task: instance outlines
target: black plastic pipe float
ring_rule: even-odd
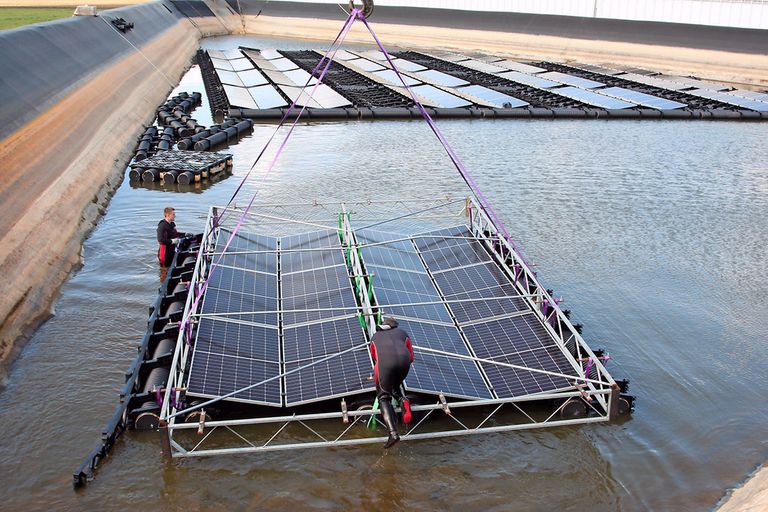
[[[195,239],[183,240],[180,244],[180,251],[175,255],[155,302],[150,308],[146,331],[138,347],[138,354],[125,375],[125,383],[119,397],[119,403],[101,434],[101,438],[95,447],[73,474],[73,484],[76,488],[84,485],[93,478],[94,473],[108,455],[122,433],[129,428],[151,427],[155,417],[159,417],[160,407],[157,400],[158,391],[162,392],[167,382],[172,355],[179,335],[178,320],[172,321],[167,317],[161,317],[161,309],[167,309],[168,304],[180,301],[185,303],[189,290],[187,283],[191,280],[194,269],[195,254],[199,247],[202,235],[198,235]]]

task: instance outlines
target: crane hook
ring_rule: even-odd
[[[372,15],[374,8],[374,4],[373,0],[362,0],[362,7],[360,8],[362,16],[367,19]],[[349,6],[350,10],[355,8],[355,0],[349,0]]]

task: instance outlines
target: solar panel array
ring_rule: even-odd
[[[286,405],[293,405],[336,396],[371,388],[372,363],[365,343],[365,336],[356,314],[356,303],[337,231],[325,230],[281,238],[281,282],[284,311],[283,317],[284,359],[286,372],[320,361],[325,357],[359,346],[357,349],[286,376]]]
[[[294,405],[372,388],[372,364],[365,344],[365,336],[356,315],[356,303],[339,239],[335,231],[327,230],[280,238],[245,233],[241,230],[237,232],[220,262],[210,273],[209,285],[204,297],[187,392],[193,396],[215,397],[224,395],[270,378],[276,380],[235,395],[233,399],[269,405]],[[232,232],[221,228],[214,252],[221,252]],[[326,362],[318,362],[325,357],[357,346],[361,347]],[[275,377],[313,362],[319,363],[279,378]]]
[[[410,336],[413,344],[433,350],[463,356],[468,359],[461,359],[438,353],[420,352],[407,377],[405,383],[408,389],[436,393],[465,398],[491,398],[491,394],[477,365],[469,359],[472,355],[454,324],[412,241],[397,235],[371,230],[361,230],[356,233],[358,242],[362,247],[362,254],[367,273],[371,276],[376,303],[385,315],[393,315]]]
[[[199,321],[187,392],[192,396],[218,397],[267,379],[277,377],[280,373],[278,317],[277,239],[273,237],[237,232],[218,266],[211,271],[201,311],[204,316]],[[232,399],[271,405],[281,405],[281,380],[275,379],[268,383],[237,394]],[[220,229],[214,252],[221,253],[231,235],[231,230]]]
[[[341,243],[336,230],[324,230],[279,238],[220,229],[214,252],[219,253],[231,237],[231,244],[218,265],[213,268],[203,302],[189,375],[188,392],[189,396],[218,397],[269,379],[274,380],[234,395],[234,400],[274,406],[292,406],[373,390],[372,365]],[[395,316],[416,347],[416,359],[405,382],[409,390],[469,399],[505,398],[569,388],[569,379],[533,371],[529,368],[575,376],[575,366],[482,244],[464,225],[409,237],[365,228],[356,232],[364,267],[371,281],[375,304],[384,314]]]
[[[568,379],[525,369],[498,365],[493,362],[577,376],[575,368],[525,300],[516,292],[513,284],[466,227],[462,226],[435,231],[416,237],[415,242],[471,349],[477,358],[492,361],[479,363],[499,399],[570,388]]]

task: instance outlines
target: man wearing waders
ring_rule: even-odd
[[[414,358],[412,345],[407,333],[398,327],[397,321],[391,317],[384,320],[371,340],[371,352],[375,364],[374,375],[377,391],[377,397],[383,420],[389,431],[389,437],[383,448],[390,448],[400,440],[397,430],[397,420],[392,403],[392,397],[402,398],[400,391],[402,384],[408,373]],[[410,422],[410,407],[407,400],[403,399],[404,419],[406,423]]]
[[[183,237],[176,229],[175,222],[175,210],[169,206],[164,209],[164,219],[158,223],[157,232],[157,240],[159,244],[158,255],[158,259],[161,266],[166,267],[170,266],[175,252],[173,239]]]

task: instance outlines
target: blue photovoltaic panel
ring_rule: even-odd
[[[248,88],[249,93],[257,104],[260,109],[278,108],[289,104],[271,84],[267,84]]]
[[[491,106],[498,108],[516,108],[525,106],[530,104],[527,102],[500,92],[478,85],[472,85],[464,87],[458,88],[455,91],[471,95],[484,101],[491,104]]]
[[[417,246],[427,266],[433,273],[439,271],[472,264],[490,262],[491,257],[478,241],[477,242],[466,227],[459,227],[428,233],[414,237]]]
[[[503,67],[507,69],[529,74],[536,74],[541,73],[546,71],[546,69],[531,65],[510,60],[502,60],[494,62],[494,65]]]
[[[462,327],[470,345],[478,358],[485,359],[573,376],[577,376],[576,371],[536,316],[531,314]],[[494,389],[500,398],[519,396],[571,387],[572,383],[567,378],[529,371],[530,370],[503,367],[489,363],[481,363]]]
[[[347,315],[356,311],[356,301],[349,288],[344,289],[329,290],[311,294],[283,297],[283,321],[286,326],[302,323],[311,322]]]
[[[604,86],[605,84],[603,83],[555,71],[538,74],[537,76],[569,85],[584,89],[591,89]]]
[[[619,87],[608,87],[610,88],[601,89],[600,93],[638,104],[643,106],[660,110],[672,110],[686,107],[687,104],[674,101],[658,97],[632,90]]]
[[[279,372],[280,365],[276,363],[268,363],[216,353],[212,353],[196,350],[189,380],[187,395],[194,396],[218,397],[277,376]],[[233,399],[281,406],[280,393],[280,379],[275,379],[267,383],[235,395]]]
[[[403,75],[401,74],[398,78],[398,74],[394,71],[390,69],[379,70],[373,74],[386,82],[391,85],[402,87],[403,81],[409,86],[414,85],[421,84],[421,82],[409,76]],[[400,77],[402,77],[402,82]]]
[[[522,298],[518,297],[519,294],[511,284],[447,296],[449,307],[454,314],[457,321],[460,325],[475,321],[497,317],[529,310],[527,302]]]
[[[345,263],[340,241],[337,232],[332,230],[324,230],[281,238],[281,272],[285,274],[319,268],[324,266],[341,265]]]
[[[229,266],[251,270],[259,272],[276,273],[277,261],[276,251],[277,247],[277,239],[272,237],[246,233],[238,231],[227,249],[227,252],[221,260],[220,264]],[[215,248],[216,253],[222,252],[231,235],[231,231],[221,228]],[[218,254],[213,256],[213,260],[218,261]]]
[[[624,109],[638,106],[632,103],[575,87],[568,86],[551,90],[551,92],[591,105],[607,109]]]
[[[443,294],[447,296],[463,293],[487,289],[510,284],[509,280],[497,265],[492,262],[485,264],[477,265],[441,272],[434,275],[435,281]]]
[[[379,71],[385,69],[385,67],[378,63],[371,61],[367,59],[360,58],[355,60],[348,60],[347,63],[352,66],[364,71],[370,72]]]
[[[468,85],[469,82],[451,75],[435,70],[428,70],[420,71],[413,73],[423,80],[435,83],[442,86],[451,87],[456,87],[466,85]]]
[[[703,89],[696,89],[698,90],[684,91],[688,94],[718,101],[731,105],[761,112],[768,112],[768,103],[741,97],[730,94]]]
[[[409,71],[407,72],[420,71],[426,69],[425,67],[419,64],[403,59],[393,59],[396,68],[400,71]]]
[[[373,367],[369,352],[364,345],[359,348],[285,376],[286,404],[291,405],[328,398],[352,392],[368,390],[374,387],[372,379]],[[329,356],[365,343],[366,337],[356,316],[333,321],[284,329],[284,344],[285,372],[292,371]]]
[[[548,89],[562,85],[560,83],[530,75],[517,71],[507,71],[509,72],[499,73],[498,76],[502,77],[515,82],[541,89]]]
[[[375,288],[377,303],[385,316],[393,316],[397,318],[408,318],[421,319],[449,323],[451,322],[451,318],[445,306],[441,303],[441,299],[437,293],[431,295],[412,293],[406,290],[394,290],[382,288]],[[404,306],[394,306],[400,304]]]
[[[223,318],[267,325],[277,326],[277,316],[278,304],[277,295],[262,295],[268,291],[257,290],[259,294],[247,294],[225,289],[218,289],[209,285],[204,296],[202,314],[221,314]],[[255,313],[259,311],[271,313]]]
[[[476,364],[468,359],[458,359],[439,354],[420,351],[419,346],[459,355],[470,356],[469,351],[455,327],[430,324],[402,319],[399,326],[407,332],[415,350],[415,358],[405,382],[408,389],[436,393],[443,393],[450,396],[476,399],[491,398],[492,396]]]
[[[324,268],[319,268],[303,272],[282,275],[281,283],[283,296],[288,297],[299,296],[324,292],[331,290],[346,289],[350,289],[350,281],[346,270],[346,266],[339,266]]]
[[[415,93],[421,96],[427,100],[425,103],[432,106],[440,108],[458,108],[472,105],[472,103],[450,93],[431,85],[426,84],[413,87],[410,89]]]
[[[215,397],[221,396],[256,383],[279,375],[279,339],[277,329],[257,326],[241,323],[203,318],[199,324],[188,386],[188,394]],[[279,378],[268,383],[235,395],[234,399],[244,400],[277,405],[281,403]]]
[[[405,272],[367,264],[366,268],[369,275],[373,275],[372,279],[373,285],[376,289],[380,289],[401,290],[426,295],[438,295],[433,284],[426,273]]]

